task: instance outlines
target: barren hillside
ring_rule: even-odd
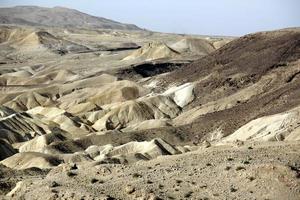
[[[17,6],[10,8],[0,8],[0,24],[10,24],[27,25],[38,26],[61,27],[78,27],[87,29],[92,28],[110,29],[133,30],[140,30],[140,28],[134,25],[127,24],[123,24],[115,21],[100,17],[93,16],[80,12],[76,10],[62,7],[47,8],[35,6]]]
[[[135,27],[89,16],[73,10],[62,8],[15,7],[1,10],[0,19],[7,24],[0,27],[0,198],[6,199],[279,199],[299,200],[300,194],[300,167],[299,150],[300,130],[300,29],[289,29],[249,34],[239,38],[182,35],[140,31]],[[62,16],[67,16],[68,20],[63,20]]]

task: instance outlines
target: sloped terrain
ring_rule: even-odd
[[[200,55],[207,55],[207,54],[212,52],[216,49],[213,44],[209,43],[207,40],[191,38],[185,38],[173,44],[172,44],[171,48],[172,48],[179,52],[184,53],[184,52],[189,53]]]
[[[96,163],[85,165],[77,165],[77,166],[65,164],[51,170],[45,178],[36,180],[28,179],[19,183],[17,187],[10,194],[14,199],[23,198],[27,199],[30,198],[36,199],[40,198],[40,193],[46,195],[48,199],[55,198],[80,199],[80,198],[95,199],[184,199],[200,198],[219,199],[227,198],[230,199],[236,198],[241,199],[288,199],[297,200],[299,196],[299,173],[295,170],[298,166],[292,163],[298,158],[299,150],[299,143],[277,143],[265,144],[236,147],[231,146],[202,149],[189,153],[170,156],[163,156],[153,160],[140,162],[130,165],[102,164]]]
[[[9,168],[2,165],[0,165],[0,186],[1,184],[0,191],[0,195],[2,195],[2,198],[6,198],[3,196],[8,193],[15,187],[18,182],[24,179],[31,179],[33,180],[37,178],[38,177],[44,177],[50,171],[48,170],[41,170],[37,168],[35,168],[24,170],[14,170]]]
[[[10,8],[0,8],[0,24],[7,24],[30,25],[39,26],[62,27],[70,27],[91,28],[112,29],[135,30],[139,30],[138,26],[132,25],[124,24],[107,19],[99,17],[92,16],[78,11],[77,10],[61,7],[47,8],[35,6],[18,6]]]
[[[58,8],[49,9],[29,7],[17,7],[0,13],[0,19],[6,23],[23,23],[27,26],[9,25],[0,25],[0,198],[15,199],[42,199],[41,194],[50,199],[247,199],[299,199],[299,185],[300,93],[300,29],[289,29],[251,34],[238,38],[176,35],[143,31],[130,31],[128,26],[108,21],[101,25],[99,20],[73,10]],[[80,19],[74,28],[76,17],[82,17],[92,21],[88,28]],[[36,13],[48,15],[53,21],[46,19],[36,22]],[[61,14],[76,16],[72,20],[61,23]],[[20,14],[6,15],[18,9]],[[18,19],[25,13],[28,19]],[[55,17],[47,12],[56,13]],[[27,14],[28,10],[32,10],[32,14]]]
[[[88,51],[89,48],[54,36],[46,31],[40,30],[31,29],[14,27],[15,26],[2,26],[0,34],[0,42],[6,44],[20,51],[42,51],[43,49],[48,50],[48,49],[54,52],[62,55],[71,52],[81,52]]]
[[[137,50],[130,55],[124,58],[124,60],[130,60],[137,59],[145,61],[154,60],[164,58],[173,58],[178,56],[179,54],[180,53],[176,51],[165,44],[159,43],[150,43]]]
[[[275,32],[267,32],[254,34],[246,36],[234,41],[213,53],[186,67],[175,71],[165,76],[159,78],[164,86],[175,83],[179,85],[189,81],[195,83],[194,93],[197,98],[190,104],[188,109],[180,116],[175,119],[175,123],[179,126],[184,126],[188,132],[192,131],[202,137],[208,133],[215,133],[216,129],[221,135],[225,136],[232,133],[239,127],[252,120],[266,115],[270,115],[290,110],[298,106],[299,104],[298,90],[299,86],[298,78],[300,50],[299,44],[300,35],[298,31],[279,31]],[[209,134],[208,137],[213,136]]]

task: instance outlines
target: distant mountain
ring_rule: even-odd
[[[73,9],[61,7],[48,8],[35,6],[15,6],[17,7],[5,8],[0,8],[0,24],[16,24],[23,25],[40,26],[63,27],[93,28],[110,29],[133,30],[140,30],[140,28],[134,25],[130,24],[125,24],[111,20],[105,18],[92,16]]]

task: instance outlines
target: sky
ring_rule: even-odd
[[[73,8],[92,15],[103,17],[126,23],[136,24],[140,27],[155,31],[173,33],[191,34],[240,36],[248,33],[292,27],[300,27],[300,0],[42,0],[0,0],[0,7],[7,7],[19,5],[34,5],[48,7],[60,6]]]

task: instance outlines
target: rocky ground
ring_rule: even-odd
[[[299,142],[284,143],[284,142],[273,143],[237,144],[229,146],[208,147],[203,145],[198,150],[184,154],[169,156],[163,156],[150,161],[142,161],[129,165],[89,163],[83,163],[76,165],[64,164],[51,170],[46,176],[34,177],[28,175],[23,178],[19,184],[9,196],[16,199],[40,199],[42,194],[47,199],[295,199],[299,199],[300,192],[299,167]]]
[[[181,35],[151,32],[129,25],[98,19],[97,24],[101,27],[64,27],[58,14],[54,26],[49,26],[48,20],[34,25],[35,18],[30,18],[24,23],[5,14],[5,25],[0,26],[0,194],[2,199],[296,199],[300,199],[300,160],[299,155],[300,93],[300,33],[298,28],[250,34],[239,38]],[[56,7],[53,12],[73,14],[77,12]],[[104,27],[104,22],[121,28]]]

